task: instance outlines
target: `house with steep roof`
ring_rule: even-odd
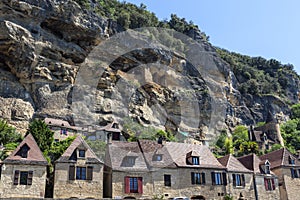
[[[291,199],[299,199],[299,195],[300,175],[300,161],[290,152],[285,148],[280,149],[261,156],[260,159],[264,161],[264,160],[268,160],[270,163],[270,169],[278,176],[280,195],[280,199],[284,200]]]
[[[1,171],[0,194],[0,198],[43,198],[45,194],[46,181],[47,169],[48,162],[44,157],[33,136],[29,133],[24,139],[12,153],[9,157],[2,161]]]
[[[220,158],[218,158],[218,160],[227,170],[227,177],[228,181],[227,190],[227,194],[228,194],[236,199],[255,199],[255,196],[252,171],[248,169],[238,160],[233,155],[229,154]]]
[[[76,135],[82,128],[75,126],[69,125],[71,124],[67,121],[59,119],[49,118],[45,118],[44,121],[48,126],[54,133],[54,140],[56,141],[60,141],[66,139],[67,137]]]
[[[278,179],[276,175],[271,171],[271,165],[269,161],[267,160],[263,161],[255,154],[251,154],[237,158],[246,168],[252,171],[253,175],[253,182],[254,186],[255,198],[257,200],[259,199],[270,200],[280,199],[278,183]]]
[[[203,145],[190,144],[182,143],[171,142],[167,142],[165,145],[173,161],[177,167],[178,172],[178,176],[174,178],[176,182],[176,186],[179,192],[180,196],[184,196],[188,197],[192,199],[223,199],[227,192],[226,190],[226,186],[228,183],[226,171],[226,167],[222,166],[214,156],[207,146]]]
[[[107,198],[119,199],[126,198],[134,198],[138,199],[145,198],[153,198],[152,181],[151,174],[141,150],[137,142],[128,142],[112,141],[112,143],[108,144],[106,149],[106,153],[104,173],[104,197]]]
[[[152,141],[141,140],[136,142],[113,142],[107,146],[106,159],[106,163],[104,175],[104,185],[108,187],[104,189],[105,193],[104,197],[111,198],[148,198],[152,199],[156,197],[171,198],[177,196],[185,196],[194,199],[222,199],[226,194],[227,177],[226,172],[226,167],[222,166],[210,151],[207,146],[171,142],[159,143]]]
[[[63,154],[55,163],[54,186],[54,191],[53,198],[75,198],[84,199],[88,198],[97,199],[103,199],[103,163],[96,155],[89,146],[79,134]]]
[[[126,141],[123,135],[122,136],[120,125],[116,121],[112,121],[114,122],[109,123],[105,126],[101,127],[97,126],[93,127],[89,127],[82,130],[83,135],[85,135],[86,136],[88,140],[101,140],[105,142],[111,142],[112,140],[117,141]]]

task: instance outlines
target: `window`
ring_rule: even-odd
[[[192,172],[191,175],[191,180],[193,185],[196,184],[202,185],[205,184],[205,174],[204,172],[200,173],[196,173]]]
[[[69,180],[75,180],[76,177],[76,180],[92,180],[93,178],[93,168],[92,166],[82,167],[76,167],[76,175],[75,172],[75,166],[69,166]]]
[[[136,157],[134,156],[126,156],[123,160],[122,164],[120,164],[124,167],[133,167],[135,164]]]
[[[244,188],[245,184],[245,178],[244,174],[232,174],[233,182],[233,186],[237,187],[239,186],[243,186]]]
[[[83,150],[79,150],[78,153],[79,158],[85,158],[85,152],[87,151]]]
[[[224,173],[217,172],[213,172],[211,173],[212,181],[212,185],[227,185],[227,180],[226,173],[222,172]]]
[[[298,171],[300,171],[299,169],[297,172],[297,170],[293,168],[289,169],[291,170],[291,177],[294,178],[299,178],[299,174]]]
[[[164,178],[164,185],[170,187],[171,187],[171,175],[166,175],[165,173]]]
[[[13,184],[16,185],[32,185],[33,173],[33,171],[22,171],[16,170],[14,176],[14,180]]]
[[[195,165],[199,165],[199,157],[197,157],[193,156],[192,159],[192,164]]]
[[[86,180],[86,167],[76,167],[76,180]]]
[[[24,144],[17,153],[16,155],[21,156],[23,158],[27,158],[29,149],[30,149],[28,145],[26,144]]]
[[[265,172],[266,174],[270,174],[270,165],[269,161],[266,161],[265,164]]]
[[[275,190],[275,182],[274,178],[266,178],[264,179],[265,185],[265,189],[268,191]]]
[[[142,177],[125,177],[125,193],[129,194],[130,193],[137,193],[142,194],[143,192],[143,190]]]
[[[153,161],[162,161],[162,155],[160,154],[155,154],[153,157]]]

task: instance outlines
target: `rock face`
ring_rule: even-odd
[[[189,36],[198,41],[199,52],[192,52],[193,43],[186,49],[190,49],[189,55],[194,55],[190,58],[164,49],[167,44],[153,44],[147,38],[140,41],[148,48],[131,50],[119,55],[104,66],[94,90],[89,90],[82,85],[78,88],[79,73],[87,64],[96,46],[105,42],[107,38],[118,32],[117,26],[111,21],[97,16],[91,12],[84,10],[77,4],[70,0],[1,0],[0,6],[0,87],[1,117],[6,119],[20,130],[24,132],[30,119],[36,117],[48,117],[61,118],[80,125],[87,125],[92,120],[98,125],[104,125],[109,121],[117,120],[121,122],[125,118],[130,117],[144,125],[151,125],[176,132],[187,132],[198,138],[204,136],[209,139],[213,139],[215,135],[220,130],[240,124],[250,124],[266,120],[268,113],[278,113],[289,114],[289,108],[279,97],[271,96],[250,96],[243,97],[237,89],[237,81],[228,64],[218,57],[214,48],[208,43],[203,41],[198,31],[190,31]],[[94,105],[79,106],[80,119],[75,119],[73,106],[80,105],[75,103],[73,98],[88,102],[93,99]],[[299,80],[294,80],[289,94],[292,102],[298,102]],[[127,40],[123,40],[122,46],[131,45],[136,38],[133,33]],[[108,53],[103,51],[100,57],[109,57]],[[85,77],[85,82],[89,81],[90,77]],[[177,47],[182,44],[177,41]],[[194,63],[193,57],[198,57]],[[197,70],[200,65],[202,70]],[[157,42],[159,37],[155,35]]]

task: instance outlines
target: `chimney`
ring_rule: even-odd
[[[249,141],[253,141],[254,137],[253,138],[254,132],[254,130],[253,125],[250,125],[250,130],[249,128],[248,133]]]

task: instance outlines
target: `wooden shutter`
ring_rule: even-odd
[[[69,166],[69,180],[75,180],[75,166]]]
[[[143,194],[143,184],[142,177],[138,177],[138,192],[139,194]]]
[[[264,179],[265,187],[266,190],[268,190],[268,180],[266,179]]]
[[[93,178],[93,166],[88,166],[87,169],[87,180],[92,180]]]
[[[192,172],[191,173],[191,181],[192,185],[195,184],[195,178],[194,174],[196,173]]]
[[[245,187],[245,175],[243,174],[241,175],[242,181],[242,186]]]
[[[227,185],[227,174],[224,172],[222,173],[223,185]]]
[[[205,173],[203,171],[201,174],[202,180],[202,184],[205,184],[206,180],[205,179]]]
[[[125,193],[128,194],[130,193],[130,177],[125,177],[125,181],[124,179],[125,185]]]
[[[272,183],[272,189],[275,190],[275,183],[274,178],[271,179]]]
[[[32,185],[33,173],[33,171],[29,171],[28,174],[27,181],[27,185]]]
[[[12,184],[17,185],[18,185],[19,180],[19,176],[20,172],[19,170],[15,170],[14,179],[14,183]]]
[[[211,172],[212,185],[215,185],[215,172]]]
[[[236,174],[232,174],[233,182],[233,186],[236,186]]]

